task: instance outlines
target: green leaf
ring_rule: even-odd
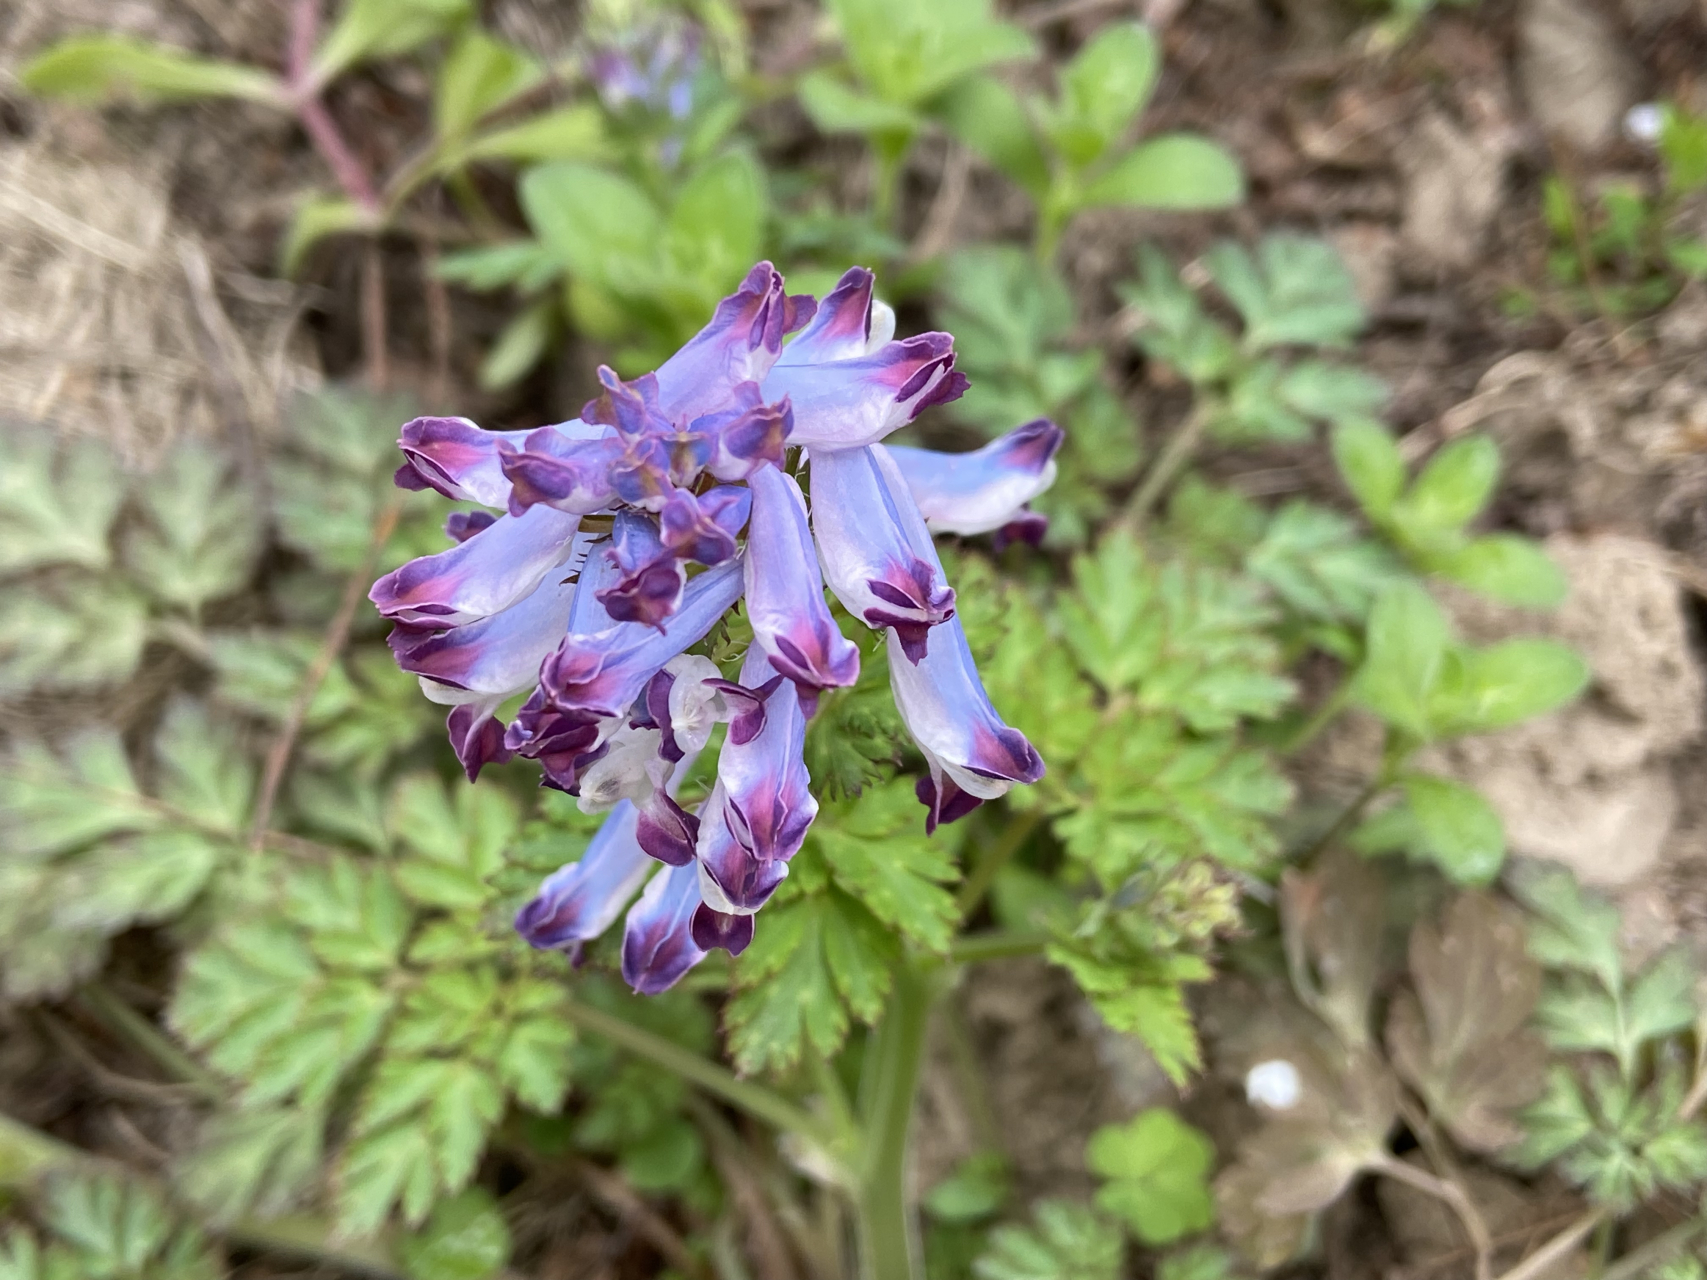
[[[491,1194],[481,1188],[470,1188],[436,1206],[423,1228],[400,1239],[396,1249],[410,1280],[482,1280],[498,1272],[509,1259],[511,1244],[508,1227]]]
[[[471,0],[348,0],[340,17],[321,43],[314,60],[313,77],[317,84],[325,84],[358,61],[394,57],[408,52],[442,35],[472,14]]]
[[[1535,862],[1517,864],[1508,875],[1508,885],[1535,917],[1529,932],[1529,949],[1536,959],[1548,967],[1575,970],[1593,975],[1608,992],[1620,992],[1623,985],[1623,967],[1619,946],[1620,920],[1617,908],[1603,898],[1584,892],[1567,870]]]
[[[482,117],[537,84],[545,73],[538,63],[524,51],[496,39],[472,24],[464,31],[438,70],[434,107],[434,122],[440,141],[454,139],[470,131]]]
[[[245,1106],[213,1113],[201,1126],[195,1147],[175,1165],[174,1186],[215,1225],[227,1225],[252,1212],[268,1217],[277,1217],[296,1205],[319,1177],[323,1153],[321,1116],[294,1108]]]
[[[1165,1108],[1151,1108],[1124,1125],[1105,1125],[1092,1134],[1086,1153],[1087,1165],[1104,1181],[1094,1197],[1098,1207],[1123,1221],[1146,1245],[1164,1245],[1208,1227],[1214,1220],[1214,1206],[1207,1180],[1214,1157],[1214,1147],[1207,1137]]]
[[[652,1193],[684,1189],[704,1167],[705,1153],[703,1141],[693,1123],[677,1118],[657,1126],[640,1141],[626,1147],[622,1153],[620,1167],[624,1176],[639,1191]]]
[[[1701,1012],[1696,1001],[1696,972],[1686,951],[1673,947],[1665,952],[1631,984],[1624,1006],[1624,1035],[1632,1047],[1686,1030],[1695,1023]]]
[[[1428,593],[1414,583],[1400,582],[1389,586],[1377,599],[1369,618],[1365,661],[1353,679],[1354,698],[1385,721],[1422,739],[1430,736],[1435,690],[1445,663],[1450,636],[1446,617]]]
[[[147,601],[127,585],[115,580],[91,581],[80,576],[42,584],[37,587],[16,586],[0,599],[0,693],[19,694],[27,691],[68,693],[121,684],[135,674],[150,634]]]
[[[500,333],[482,362],[479,373],[479,381],[482,388],[489,391],[503,390],[518,381],[535,367],[547,352],[558,329],[556,300],[546,298],[517,313]]]
[[[1398,567],[1381,546],[1359,537],[1351,522],[1331,509],[1295,499],[1280,508],[1249,552],[1245,562],[1248,573],[1270,586],[1289,608],[1307,617],[1355,623],[1364,619],[1378,593],[1398,576]]]
[[[1519,535],[1499,533],[1473,539],[1455,552],[1428,561],[1427,567],[1447,578],[1502,603],[1535,609],[1553,609],[1563,602],[1570,584],[1558,566],[1537,542]]]
[[[506,160],[517,163],[538,163],[560,160],[592,160],[604,158],[610,150],[602,114],[595,105],[584,103],[555,109],[511,125],[496,127],[473,137],[449,153],[450,161],[456,163],[485,159]]]
[[[121,741],[114,730],[90,729],[72,738],[61,757],[41,745],[24,743],[16,746],[0,772],[0,829],[4,834],[8,858],[42,859],[120,833],[152,830],[161,823],[161,815],[144,797],[137,786]]]
[[[768,200],[763,169],[750,153],[738,150],[725,153],[697,170],[678,190],[666,224],[666,236],[671,254],[681,270],[715,284],[719,290],[739,279],[760,255]]]
[[[1658,149],[1665,165],[1667,191],[1674,193],[1694,192],[1707,184],[1707,118],[1694,114],[1675,104],[1668,103],[1662,109],[1662,121]]]
[[[966,78],[931,103],[931,113],[942,122],[947,131],[1026,190],[1035,199],[1042,199],[1049,182],[1048,161],[1041,148],[1029,117],[1015,94],[998,80],[986,75],[974,75]]]
[[[1245,716],[1273,716],[1293,694],[1292,684],[1275,673],[1279,654],[1264,628],[1272,616],[1271,608],[1249,583],[1206,570],[1193,572],[1177,564],[1152,566],[1132,536],[1119,532],[1105,537],[1094,554],[1077,557],[1073,567],[1076,592],[1060,604],[1067,640],[1085,670],[1112,694],[1135,687],[1140,707],[1174,713],[1200,733],[1226,729]]]
[[[992,20],[989,0],[939,0],[927,6],[903,0],[831,0],[829,7],[847,44],[850,62],[873,95],[889,103],[916,108],[966,76],[995,63],[1034,56],[1036,44],[1018,27]]]
[[[1429,531],[1459,529],[1480,512],[1491,497],[1499,475],[1499,450],[1492,440],[1484,436],[1467,436],[1449,442],[1428,461],[1406,498],[1394,507],[1393,518],[1402,530],[1418,525],[1426,538]]]
[[[1335,365],[1315,360],[1303,360],[1289,368],[1276,387],[1276,394],[1289,406],[1305,416],[1335,423],[1366,420],[1378,412],[1388,397],[1388,388],[1382,380],[1355,367]]]
[[[440,279],[482,291],[513,285],[524,293],[538,292],[561,274],[561,266],[539,241],[526,240],[499,243],[447,254],[438,261],[436,273]]]
[[[814,125],[825,133],[893,134],[909,136],[923,126],[923,119],[909,107],[860,93],[827,71],[814,69],[802,76],[797,89],[801,104]]]
[[[1225,378],[1235,365],[1237,350],[1230,334],[1207,315],[1195,293],[1178,276],[1160,250],[1147,244],[1138,247],[1139,286],[1123,288],[1122,296],[1140,312],[1145,323],[1136,333],[1136,341],[1149,356],[1174,367],[1188,380],[1199,387]]]
[[[637,286],[649,278],[663,232],[661,216],[646,195],[629,180],[601,168],[575,161],[562,161],[530,170],[521,180],[518,193],[529,223],[547,249],[574,274],[608,287]]]
[[[220,1271],[195,1232],[180,1230],[158,1192],[140,1182],[106,1172],[58,1175],[47,1182],[41,1215],[46,1224],[77,1255],[65,1271],[50,1270],[43,1280],[118,1280],[134,1276],[158,1277],[162,1280],[212,1280]]]
[[[989,1218],[999,1211],[1011,1193],[1011,1179],[1005,1159],[997,1153],[983,1152],[968,1157],[959,1163],[950,1175],[930,1189],[923,1201],[924,1210],[936,1221],[950,1223],[970,1223]]]
[[[1336,424],[1331,435],[1331,451],[1340,474],[1363,510],[1376,523],[1385,523],[1404,490],[1406,479],[1405,465],[1390,432],[1376,421],[1353,420]]]
[[[297,206],[279,251],[279,270],[281,275],[292,276],[301,268],[314,244],[330,236],[351,232],[364,232],[376,229],[375,215],[352,200],[340,196],[314,195],[304,200]]]
[[[1200,1244],[1170,1253],[1158,1262],[1155,1280],[1238,1280],[1242,1273],[1234,1256],[1223,1247],[1213,1244]]]
[[[503,867],[503,852],[519,831],[519,814],[508,794],[495,784],[455,787],[453,800],[437,776],[416,773],[398,783],[390,808],[392,830],[417,856],[404,859],[397,867],[398,885],[419,904],[454,910],[482,906],[492,894],[487,881]]]
[[[34,58],[18,75],[23,87],[34,94],[92,103],[126,96],[145,101],[176,101],[210,97],[236,97],[283,107],[286,103],[284,86],[275,76],[252,67],[202,57],[179,50],[118,35],[72,36]]]
[[[748,1072],[789,1067],[808,1049],[826,1057],[837,1052],[846,1034],[851,1016],[872,1024],[880,1015],[891,984],[890,967],[899,956],[895,938],[858,901],[833,888],[818,891],[768,906],[763,924],[736,966],[738,994],[725,1010],[730,1047],[738,1068]],[[813,856],[806,851],[795,859],[790,885],[824,872],[801,860]]]
[[[1472,885],[1488,884],[1498,874],[1505,857],[1505,835],[1500,818],[1483,796],[1472,788],[1448,779],[1412,774],[1403,779],[1402,785],[1406,801],[1418,824],[1423,841],[1418,853],[1434,862],[1454,883]]]
[[[1090,182],[1077,197],[1077,207],[1130,206],[1144,208],[1184,210],[1228,208],[1243,201],[1245,193],[1244,178],[1237,160],[1221,145],[1209,139],[1193,134],[1168,134],[1144,141],[1114,162],[1108,170]]]
[[[923,834],[911,781],[900,777],[883,786],[867,788],[858,798],[822,813],[806,838],[816,846],[833,879],[877,918],[928,951],[945,952],[960,915],[953,896],[943,886],[959,878],[953,861],[954,845],[943,834],[933,837]]]
[[[1201,1048],[1181,986],[1168,981],[1134,982],[1130,976],[1108,966],[1099,966],[1057,947],[1049,956],[1069,969],[1104,1022],[1115,1031],[1137,1036],[1168,1078],[1178,1086],[1203,1065]]]
[[[126,564],[142,585],[161,601],[197,613],[205,603],[232,593],[247,583],[260,550],[262,529],[256,497],[222,453],[200,442],[175,448],[138,494],[149,525],[131,532],[123,546]]]
[[[113,559],[107,537],[126,495],[126,483],[110,450],[93,440],[77,440],[58,445],[47,432],[17,428],[3,432],[8,465],[0,471],[0,572],[9,575],[49,565],[70,564],[93,570],[105,569]]]
[[[1072,162],[1081,166],[1097,158],[1118,140],[1148,102],[1159,71],[1160,56],[1154,36],[1143,23],[1111,23],[1088,42],[1060,73],[1060,97],[1054,132],[1057,144]]]
[[[1115,1280],[1121,1267],[1123,1244],[1120,1231],[1084,1206],[1065,1201],[1049,1200],[1035,1206],[1035,1230],[1009,1225],[992,1231],[988,1250],[974,1263],[973,1271],[978,1280]]]
[[[217,867],[230,858],[226,848],[195,832],[169,829],[103,845],[68,868],[56,887],[65,896],[55,915],[59,923],[67,929],[114,935],[135,924],[160,922],[179,915],[206,885]]]
[[[1254,351],[1282,345],[1347,346],[1364,324],[1364,314],[1349,272],[1333,247],[1324,240],[1282,233],[1264,237],[1255,260],[1236,244],[1225,243],[1214,246],[1205,256],[1205,265],[1240,313],[1245,323],[1244,346]]]
[[[1262,868],[1278,847],[1269,819],[1287,810],[1294,793],[1262,753],[1242,747],[1231,737],[1193,741],[1165,716],[1126,716],[1113,720],[1098,729],[1097,750],[1088,752],[1078,764],[1088,801],[1053,822],[1055,833],[1066,843],[1069,855],[1090,869],[1111,892],[1144,865],[1172,866],[1189,859],[1204,857],[1250,872]]]
[[[1453,652],[1451,661],[1442,664],[1438,686],[1429,693],[1427,718],[1434,733],[1443,736],[1498,730],[1554,710],[1574,700],[1588,684],[1592,674],[1583,658],[1563,643],[1539,638],[1515,638],[1478,650]]]

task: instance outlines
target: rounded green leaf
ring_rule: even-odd
[[[1563,573],[1536,541],[1515,534],[1495,534],[1476,538],[1456,552],[1446,556],[1434,567],[1441,575],[1501,602],[1534,609],[1553,609],[1563,602],[1570,586]]]
[[[1398,582],[1383,591],[1372,609],[1368,627],[1364,661],[1355,678],[1353,690],[1358,701],[1386,722],[1421,737],[1428,737],[1435,704],[1434,690],[1441,677],[1451,636],[1445,614],[1423,588],[1412,582]]]
[[[1157,209],[1210,209],[1234,206],[1244,199],[1244,178],[1238,161],[1221,145],[1203,136],[1182,133],[1159,136],[1136,146],[1084,189],[1076,203],[1078,207],[1127,206]]]
[[[410,1280],[483,1280],[499,1271],[509,1259],[511,1244],[508,1228],[491,1195],[481,1188],[470,1188],[436,1206],[422,1230],[400,1239],[396,1250]]]
[[[1367,420],[1352,420],[1335,425],[1331,437],[1331,449],[1335,463],[1345,483],[1366,513],[1377,522],[1384,521],[1404,489],[1406,476],[1405,465],[1390,431],[1379,423]]]
[[[931,110],[949,132],[1021,186],[1035,198],[1041,199],[1049,184],[1048,162],[1039,144],[1029,116],[1013,92],[991,76],[977,75],[964,80],[931,103]]]
[[[863,133],[892,132],[911,135],[922,123],[920,117],[909,108],[863,94],[823,70],[814,70],[802,77],[797,90],[801,104],[814,124],[825,133]]]
[[[1069,160],[1080,165],[1091,163],[1116,143],[1147,102],[1153,90],[1160,61],[1155,39],[1143,24],[1131,22],[1111,24],[1083,47],[1061,74],[1061,94],[1051,131]]]
[[[1468,436],[1449,442],[1429,460],[1403,504],[1399,519],[1402,525],[1416,524],[1427,530],[1460,528],[1481,511],[1491,497],[1498,478],[1500,462],[1498,448],[1490,438],[1483,436]]]
[[[1565,644],[1541,638],[1516,638],[1480,650],[1464,652],[1452,663],[1429,701],[1429,718],[1435,733],[1443,736],[1497,730],[1555,710],[1574,700],[1587,685],[1592,674],[1583,658]]]
[[[575,161],[564,161],[535,168],[524,176],[519,187],[522,206],[532,228],[546,248],[574,274],[603,286],[629,278],[655,261],[662,227],[658,212],[644,192],[628,179],[601,167]]]
[[[1505,856],[1505,833],[1499,816],[1481,793],[1456,781],[1416,774],[1403,780],[1403,789],[1420,836],[1420,846],[1411,851],[1432,860],[1454,883],[1480,885],[1489,883],[1498,873]]]
[[[624,1148],[620,1162],[623,1174],[634,1187],[642,1191],[662,1191],[682,1188],[701,1166],[704,1159],[704,1146],[697,1129],[685,1120],[673,1119],[659,1126],[638,1142]]]
[[[256,68],[214,60],[121,36],[72,37],[47,50],[25,67],[18,78],[28,91],[42,96],[92,102],[125,96],[146,100],[170,101],[212,97],[232,97],[283,105],[284,88],[277,78]]]
[[[1125,1221],[1146,1244],[1166,1244],[1209,1226],[1215,1211],[1206,1179],[1215,1153],[1209,1138],[1163,1107],[1145,1111],[1125,1125],[1108,1125],[1095,1132],[1085,1154],[1092,1171],[1107,1180],[1095,1196],[1097,1206]]]

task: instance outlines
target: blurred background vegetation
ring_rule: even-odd
[[[1706,1275],[1707,794],[1701,628],[1707,588],[1707,13],[1689,0],[1396,0],[824,0],[10,0],[0,36],[0,1279],[340,1276],[893,1280],[852,1244],[872,1178],[902,1176],[928,1280],[1234,1280],[1239,1277],[1699,1280]],[[908,430],[908,441],[959,450],[1044,415],[1067,429],[1043,547],[944,546],[970,640],[998,709],[1042,750],[1048,778],[926,838],[879,649],[858,687],[826,696],[807,745],[824,812],[749,951],[650,1001],[623,992],[608,938],[579,970],[514,938],[509,916],[597,825],[515,765],[463,782],[432,707],[394,666],[364,592],[378,574],[444,545],[442,501],[392,487],[397,426],[418,411],[515,429],[573,417],[604,360],[629,377],[659,364],[762,256],[805,292],[868,264],[906,332],[949,329],[972,390]],[[869,1065],[920,1000],[919,1078],[898,1090]]]

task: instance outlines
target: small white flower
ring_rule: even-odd
[[[705,682],[719,679],[722,673],[710,659],[696,655],[680,655],[666,664],[664,670],[676,678],[669,692],[669,709],[670,725],[678,746],[686,756],[692,756],[706,745],[716,723],[730,719],[730,710],[722,693]]]
[[[657,729],[637,729],[624,725],[611,736],[607,753],[581,773],[577,807],[585,814],[601,813],[625,798],[639,803],[649,797],[662,780],[657,770],[650,766],[656,761],[661,735]]]
[[[1663,111],[1658,103],[1649,102],[1636,105],[1628,110],[1624,118],[1623,126],[1626,136],[1633,141],[1649,144],[1656,143],[1662,132],[1664,121]]]
[[[1302,1089],[1299,1073],[1292,1063],[1283,1059],[1272,1059],[1257,1064],[1250,1069],[1245,1078],[1246,1097],[1251,1104],[1282,1111],[1293,1109],[1300,1100]]]

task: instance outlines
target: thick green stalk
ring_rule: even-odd
[[[823,1121],[767,1088],[742,1080],[719,1065],[670,1040],[639,1027],[615,1015],[578,1001],[565,1001],[566,1016],[580,1028],[605,1037],[622,1048],[669,1071],[768,1124],[822,1144],[832,1137]]]
[[[861,1280],[923,1280],[922,1248],[916,1221],[907,1201],[906,1182],[912,1114],[923,1064],[928,1022],[937,983],[935,973],[922,972],[904,960],[894,971],[894,983],[887,1011],[872,1041],[861,1090],[866,1142],[855,1199]]]

